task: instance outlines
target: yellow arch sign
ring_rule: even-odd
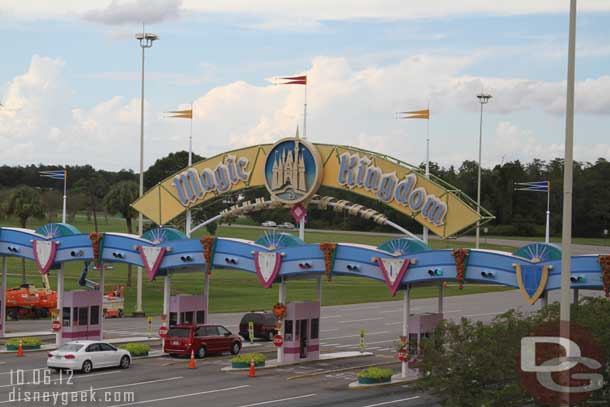
[[[203,203],[221,194],[238,191],[242,189],[263,186],[267,188],[273,199],[289,205],[309,199],[321,185],[338,189],[347,189],[357,194],[378,200],[392,208],[411,217],[441,237],[451,236],[475,224],[479,220],[486,221],[494,218],[485,210],[477,213],[475,203],[458,190],[436,178],[426,178],[421,170],[388,156],[351,147],[309,143],[297,138],[286,138],[274,144],[258,145],[226,152],[199,162],[166,179],[148,191],[131,206],[159,225],[166,224],[189,208]]]

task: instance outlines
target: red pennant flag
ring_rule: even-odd
[[[294,84],[307,85],[307,76],[295,76],[291,77],[282,77],[278,79],[282,80],[287,82],[281,83],[278,84],[282,85],[287,85]]]

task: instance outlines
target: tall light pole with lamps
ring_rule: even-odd
[[[140,154],[139,177],[139,197],[143,197],[144,187],[143,177],[144,165],[144,78],[145,56],[145,49],[152,47],[154,41],[159,40],[158,36],[152,33],[146,33],[143,28],[143,32],[136,34],[136,38],[139,42],[142,51],[141,64],[141,112],[140,135]],[[142,268],[138,266],[137,273],[137,290],[136,309],[133,316],[143,316],[144,314],[142,308]],[[139,213],[138,224],[138,231],[139,235],[143,235],[143,217],[142,213]]]
[[[483,114],[483,105],[488,103],[492,96],[493,95],[481,93],[477,97],[481,106],[480,115],[480,130],[479,147],[478,168],[477,191],[477,213],[481,214],[480,213],[481,189],[481,168],[482,146],[482,136]],[[477,219],[476,234],[476,248],[479,248],[480,242],[480,223]]]

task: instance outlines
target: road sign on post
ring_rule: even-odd
[[[360,332],[360,339],[359,348],[361,353],[363,353],[365,348],[365,338],[364,336],[366,332],[364,329],[361,329]]]
[[[306,218],[307,214],[307,211],[304,206],[300,203],[293,205],[290,210],[291,213],[296,223],[298,224],[300,223],[302,219]]]
[[[252,345],[254,341],[254,322],[250,321],[248,324],[248,330],[249,340]]]
[[[277,347],[281,347],[283,344],[283,339],[282,335],[278,334],[274,336],[273,340],[273,344]]]
[[[405,362],[407,359],[408,355],[407,350],[403,348],[398,351],[398,358],[401,362]]]
[[[161,325],[158,332],[160,337],[163,338],[165,338],[166,337],[168,332],[168,328],[164,325]]]
[[[61,323],[58,319],[54,319],[52,323],[52,331],[55,332],[59,332],[61,329]]]

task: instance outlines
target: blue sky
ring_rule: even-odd
[[[440,0],[431,7],[407,1],[338,2],[329,7],[323,2],[262,2],[256,10],[239,0],[207,3],[172,0],[56,1],[56,7],[5,0],[0,3],[0,49],[4,50],[0,70],[0,125],[0,159],[9,164],[51,163],[88,164],[109,169],[138,168],[137,143],[139,135],[140,49],[133,35],[142,28],[138,21],[148,21],[147,29],[162,37],[146,55],[146,166],[165,153],[185,148],[189,127],[184,121],[163,119],[163,112],[195,100],[193,131],[195,151],[208,155],[293,134],[297,125],[302,126],[303,87],[276,87],[265,80],[274,76],[306,73],[310,79],[308,133],[311,141],[354,145],[390,154],[417,165],[424,157],[425,122],[393,120],[393,111],[420,109],[431,103],[431,159],[446,166],[477,157],[479,106],[474,95],[482,89],[495,95],[485,112],[484,164],[489,165],[508,160],[550,159],[563,153],[568,1],[542,2],[531,10],[528,2],[465,1],[458,11],[450,1]],[[599,157],[610,159],[610,43],[610,4],[593,0],[579,2],[577,38],[576,160],[592,161]]]

